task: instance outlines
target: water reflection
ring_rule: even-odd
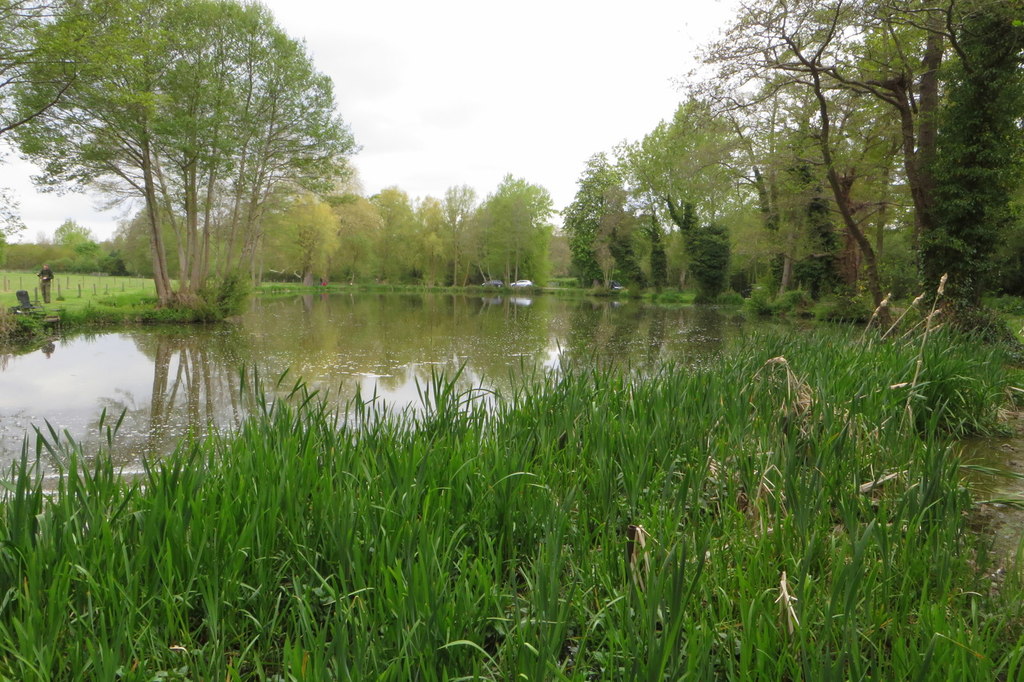
[[[420,388],[433,373],[463,371],[458,382],[463,390],[482,385],[502,389],[516,372],[541,367],[554,370],[566,363],[626,362],[639,370],[666,359],[695,363],[720,349],[723,339],[741,332],[743,321],[712,309],[664,309],[631,302],[616,306],[605,300],[567,300],[546,296],[471,297],[441,294],[414,295],[322,294],[255,300],[240,323],[207,328],[135,329],[113,333],[79,335],[54,341],[38,351],[6,358],[0,365],[0,464],[7,464],[19,454],[24,437],[33,440],[33,427],[65,433],[92,450],[104,440],[98,426],[99,414],[125,415],[116,443],[116,458],[123,464],[135,463],[143,456],[168,452],[184,435],[237,426],[246,414],[241,368],[272,379],[288,371],[287,389],[299,378],[343,402],[359,391],[400,407],[418,403]]]

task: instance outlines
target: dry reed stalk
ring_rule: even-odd
[[[795,632],[795,627],[800,625],[797,615],[794,608],[794,603],[799,599],[790,593],[786,571],[782,571],[779,587],[779,596],[775,601],[780,607],[780,616],[786,626],[787,633],[791,635]]]
[[[881,324],[888,319],[888,313],[890,305],[891,294],[889,292],[874,310],[865,328],[865,332],[873,326],[876,321]]]
[[[799,419],[802,435],[808,435],[807,424],[807,418],[813,405],[813,392],[809,384],[794,373],[785,357],[780,356],[770,359],[754,374],[756,380],[767,367],[773,370],[780,368],[784,371],[786,392],[786,402],[778,408],[784,420]]]
[[[918,306],[923,302],[925,296],[923,292],[915,298],[912,302],[889,328],[886,332],[882,334],[882,339],[886,338],[895,330],[910,311]]]
[[[650,560],[646,550],[646,540],[649,535],[642,525],[636,525],[630,524],[626,530],[627,541],[626,548],[627,570],[639,590],[644,591],[647,577],[650,570]]]
[[[860,485],[858,489],[860,494],[867,494],[871,492],[876,488],[881,486],[888,482],[897,478],[905,472],[892,472],[872,481]]]
[[[915,372],[912,380],[910,386],[905,407],[905,412],[910,420],[913,421],[913,417],[912,402],[915,390],[923,367],[924,357],[924,349],[931,331],[937,328],[932,326],[932,322],[939,311],[939,301],[943,295],[946,282],[948,278],[948,274],[943,274],[938,285],[935,299],[933,303],[931,311],[925,321],[925,329],[923,333],[915,365]]]

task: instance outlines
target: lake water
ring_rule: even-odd
[[[564,362],[587,363],[627,362],[638,369],[664,359],[696,364],[719,350],[724,340],[742,335],[745,323],[736,310],[686,307],[669,309],[637,302],[606,299],[568,299],[552,296],[473,296],[438,294],[333,294],[256,299],[238,322],[207,327],[133,328],[105,333],[75,334],[53,340],[52,345],[19,355],[0,356],[0,464],[5,470],[20,453],[26,437],[34,451],[35,429],[69,435],[89,452],[105,441],[97,423],[104,408],[109,423],[125,412],[113,451],[120,464],[130,466],[144,456],[169,452],[185,434],[232,427],[246,416],[240,373],[257,371],[267,385],[288,371],[284,385],[291,387],[299,378],[341,403],[360,390],[365,397],[375,394],[396,407],[418,403],[418,388],[436,371],[451,373],[463,368],[460,386],[502,388],[518,373],[543,368],[555,370]]]

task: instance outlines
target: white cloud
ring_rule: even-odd
[[[672,82],[692,67],[694,50],[728,20],[734,0],[707,0],[701,3],[660,0],[609,1],[605,0],[522,0],[517,3],[494,3],[475,0],[399,0],[358,3],[325,3],[320,0],[265,0],[278,22],[293,37],[304,39],[318,69],[332,77],[340,110],[363,150],[354,160],[368,194],[396,185],[414,197],[440,196],[452,185],[471,184],[482,197],[493,191],[507,172],[548,188],[558,209],[573,200],[578,176],[591,154],[608,150],[623,139],[636,140],[674,112],[679,96]],[[95,211],[88,197],[36,195],[27,184],[24,164],[0,166],[0,182],[19,193],[30,240],[41,230],[54,230],[65,218],[74,218],[104,238],[113,232],[117,215]]]

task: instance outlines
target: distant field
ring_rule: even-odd
[[[63,302],[70,304],[80,301],[85,302],[94,298],[119,293],[148,291],[155,293],[155,287],[152,279],[129,277],[104,276],[56,273],[51,289],[51,303]],[[40,297],[39,280],[34,272],[0,270],[0,300],[5,305],[12,305],[16,303],[15,292],[22,289],[27,290],[33,301]]]

